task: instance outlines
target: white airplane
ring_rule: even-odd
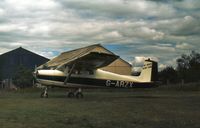
[[[58,65],[54,67],[49,68],[45,66],[45,64],[42,66],[38,67],[34,73],[34,77],[36,78],[37,85],[40,85],[45,87],[45,89],[43,93],[42,91],[41,97],[48,97],[47,87],[52,87],[74,88],[77,91],[71,91],[68,93],[68,97],[72,97],[76,96],[77,98],[81,98],[83,97],[82,90],[81,88],[92,87],[104,87],[127,88],[133,88],[137,87],[139,88],[146,87],[144,88],[154,87],[157,75],[157,62],[153,61],[149,59],[145,61],[140,75],[138,76],[134,76],[122,75],[102,70],[100,68],[104,67],[108,65],[120,57],[115,55],[104,53],[94,52],[90,52],[88,53],[80,56],[76,58],[76,57],[70,60],[68,60],[64,63]],[[46,62],[51,63],[51,59],[50,62]]]

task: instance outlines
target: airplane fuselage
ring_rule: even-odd
[[[73,73],[70,77],[67,82],[67,84],[65,84],[65,81],[68,76],[63,72],[58,70],[42,70],[38,71],[37,80],[40,84],[47,86],[67,87],[72,87],[76,88],[83,87],[81,88],[88,87],[106,87],[125,88],[133,88],[137,87],[142,88],[146,88],[155,86],[156,85],[152,82],[148,82],[142,81],[142,78],[137,76],[137,77],[132,76],[122,75],[117,74],[101,70],[102,69],[93,70],[95,71],[90,74],[89,72],[76,73]]]

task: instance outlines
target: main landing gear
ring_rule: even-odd
[[[82,90],[80,87],[79,89],[73,90],[74,91],[70,90],[67,96],[69,98],[71,98],[76,97],[77,99],[82,98],[83,98],[83,95]],[[46,86],[44,90],[41,94],[40,97],[43,98],[48,98],[48,89]]]
[[[42,97],[40,98],[48,98],[48,88],[46,86],[43,92],[42,92],[40,96]]]
[[[70,90],[67,96],[70,98],[76,97],[77,99],[82,98],[83,98],[83,96],[82,89],[80,88],[76,90],[73,90],[75,91]]]

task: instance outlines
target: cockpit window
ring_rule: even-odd
[[[79,70],[74,70],[74,74],[87,75],[93,75],[94,74],[93,70],[83,69]]]

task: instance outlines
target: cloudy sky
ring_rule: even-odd
[[[0,54],[4,53],[20,46],[49,58],[55,57],[62,52],[89,45],[100,43],[105,47],[119,55],[125,60],[131,63],[134,63],[137,68],[144,58],[149,57],[159,62],[159,67],[162,68],[167,65],[171,65],[175,66],[176,58],[184,53],[187,54],[193,50],[200,51],[200,0],[118,0],[37,0],[0,0]]]

